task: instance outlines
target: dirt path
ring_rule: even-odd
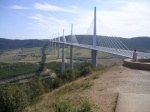
[[[150,94],[150,73],[149,71],[135,70],[131,69],[121,66],[116,66],[110,69],[106,72],[101,77],[94,80],[94,84],[91,89],[85,91],[83,94],[91,98],[94,104],[95,103],[97,106],[98,104],[99,112],[114,112],[116,104],[118,93],[122,92],[125,93],[143,93]]]

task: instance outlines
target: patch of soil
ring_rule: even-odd
[[[94,80],[94,84],[91,89],[84,91],[84,93],[83,94],[92,99],[92,102],[98,106],[98,112],[114,112],[115,110],[118,93],[122,92],[125,93],[137,93],[150,94],[150,73],[149,71],[139,70],[130,69],[122,66],[114,66],[103,74],[102,76]]]

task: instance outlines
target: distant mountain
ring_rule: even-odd
[[[120,38],[120,39],[127,47],[131,49],[131,50],[136,49],[139,51],[150,52],[150,37],[133,37],[135,38],[128,39],[124,38]]]
[[[13,49],[20,48],[33,47],[37,47],[42,46],[44,41],[42,40],[33,39],[27,40],[12,40],[8,39],[0,38],[0,50]]]

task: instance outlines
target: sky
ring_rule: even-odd
[[[63,34],[63,28],[65,36],[71,34],[71,24],[73,24],[73,34],[76,35],[80,34],[84,35],[89,34],[93,34],[93,25],[94,11],[94,7],[96,7],[97,15],[97,35],[114,36],[128,38],[142,36],[150,36],[150,0],[0,0],[0,38],[15,39],[48,39],[64,35]]]

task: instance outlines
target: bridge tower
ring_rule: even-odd
[[[73,45],[70,45],[70,68],[73,69]],[[73,32],[73,24],[71,24],[71,43],[73,43],[73,36],[72,38]]]
[[[61,70],[64,70],[65,68],[65,58],[64,51],[65,43],[64,45],[65,40],[64,33],[64,28],[63,30],[63,37],[62,41],[63,39],[62,48],[62,61]]]
[[[96,7],[94,7],[94,25],[93,38],[93,48],[96,48],[96,37],[97,39],[96,34]],[[91,52],[91,61],[92,65],[96,67],[97,65],[97,51],[92,49]]]
[[[60,40],[59,33],[58,31],[58,45],[57,43],[58,47],[57,45],[58,48],[57,59],[61,58],[60,57],[59,52],[60,46],[60,42],[59,44]]]

